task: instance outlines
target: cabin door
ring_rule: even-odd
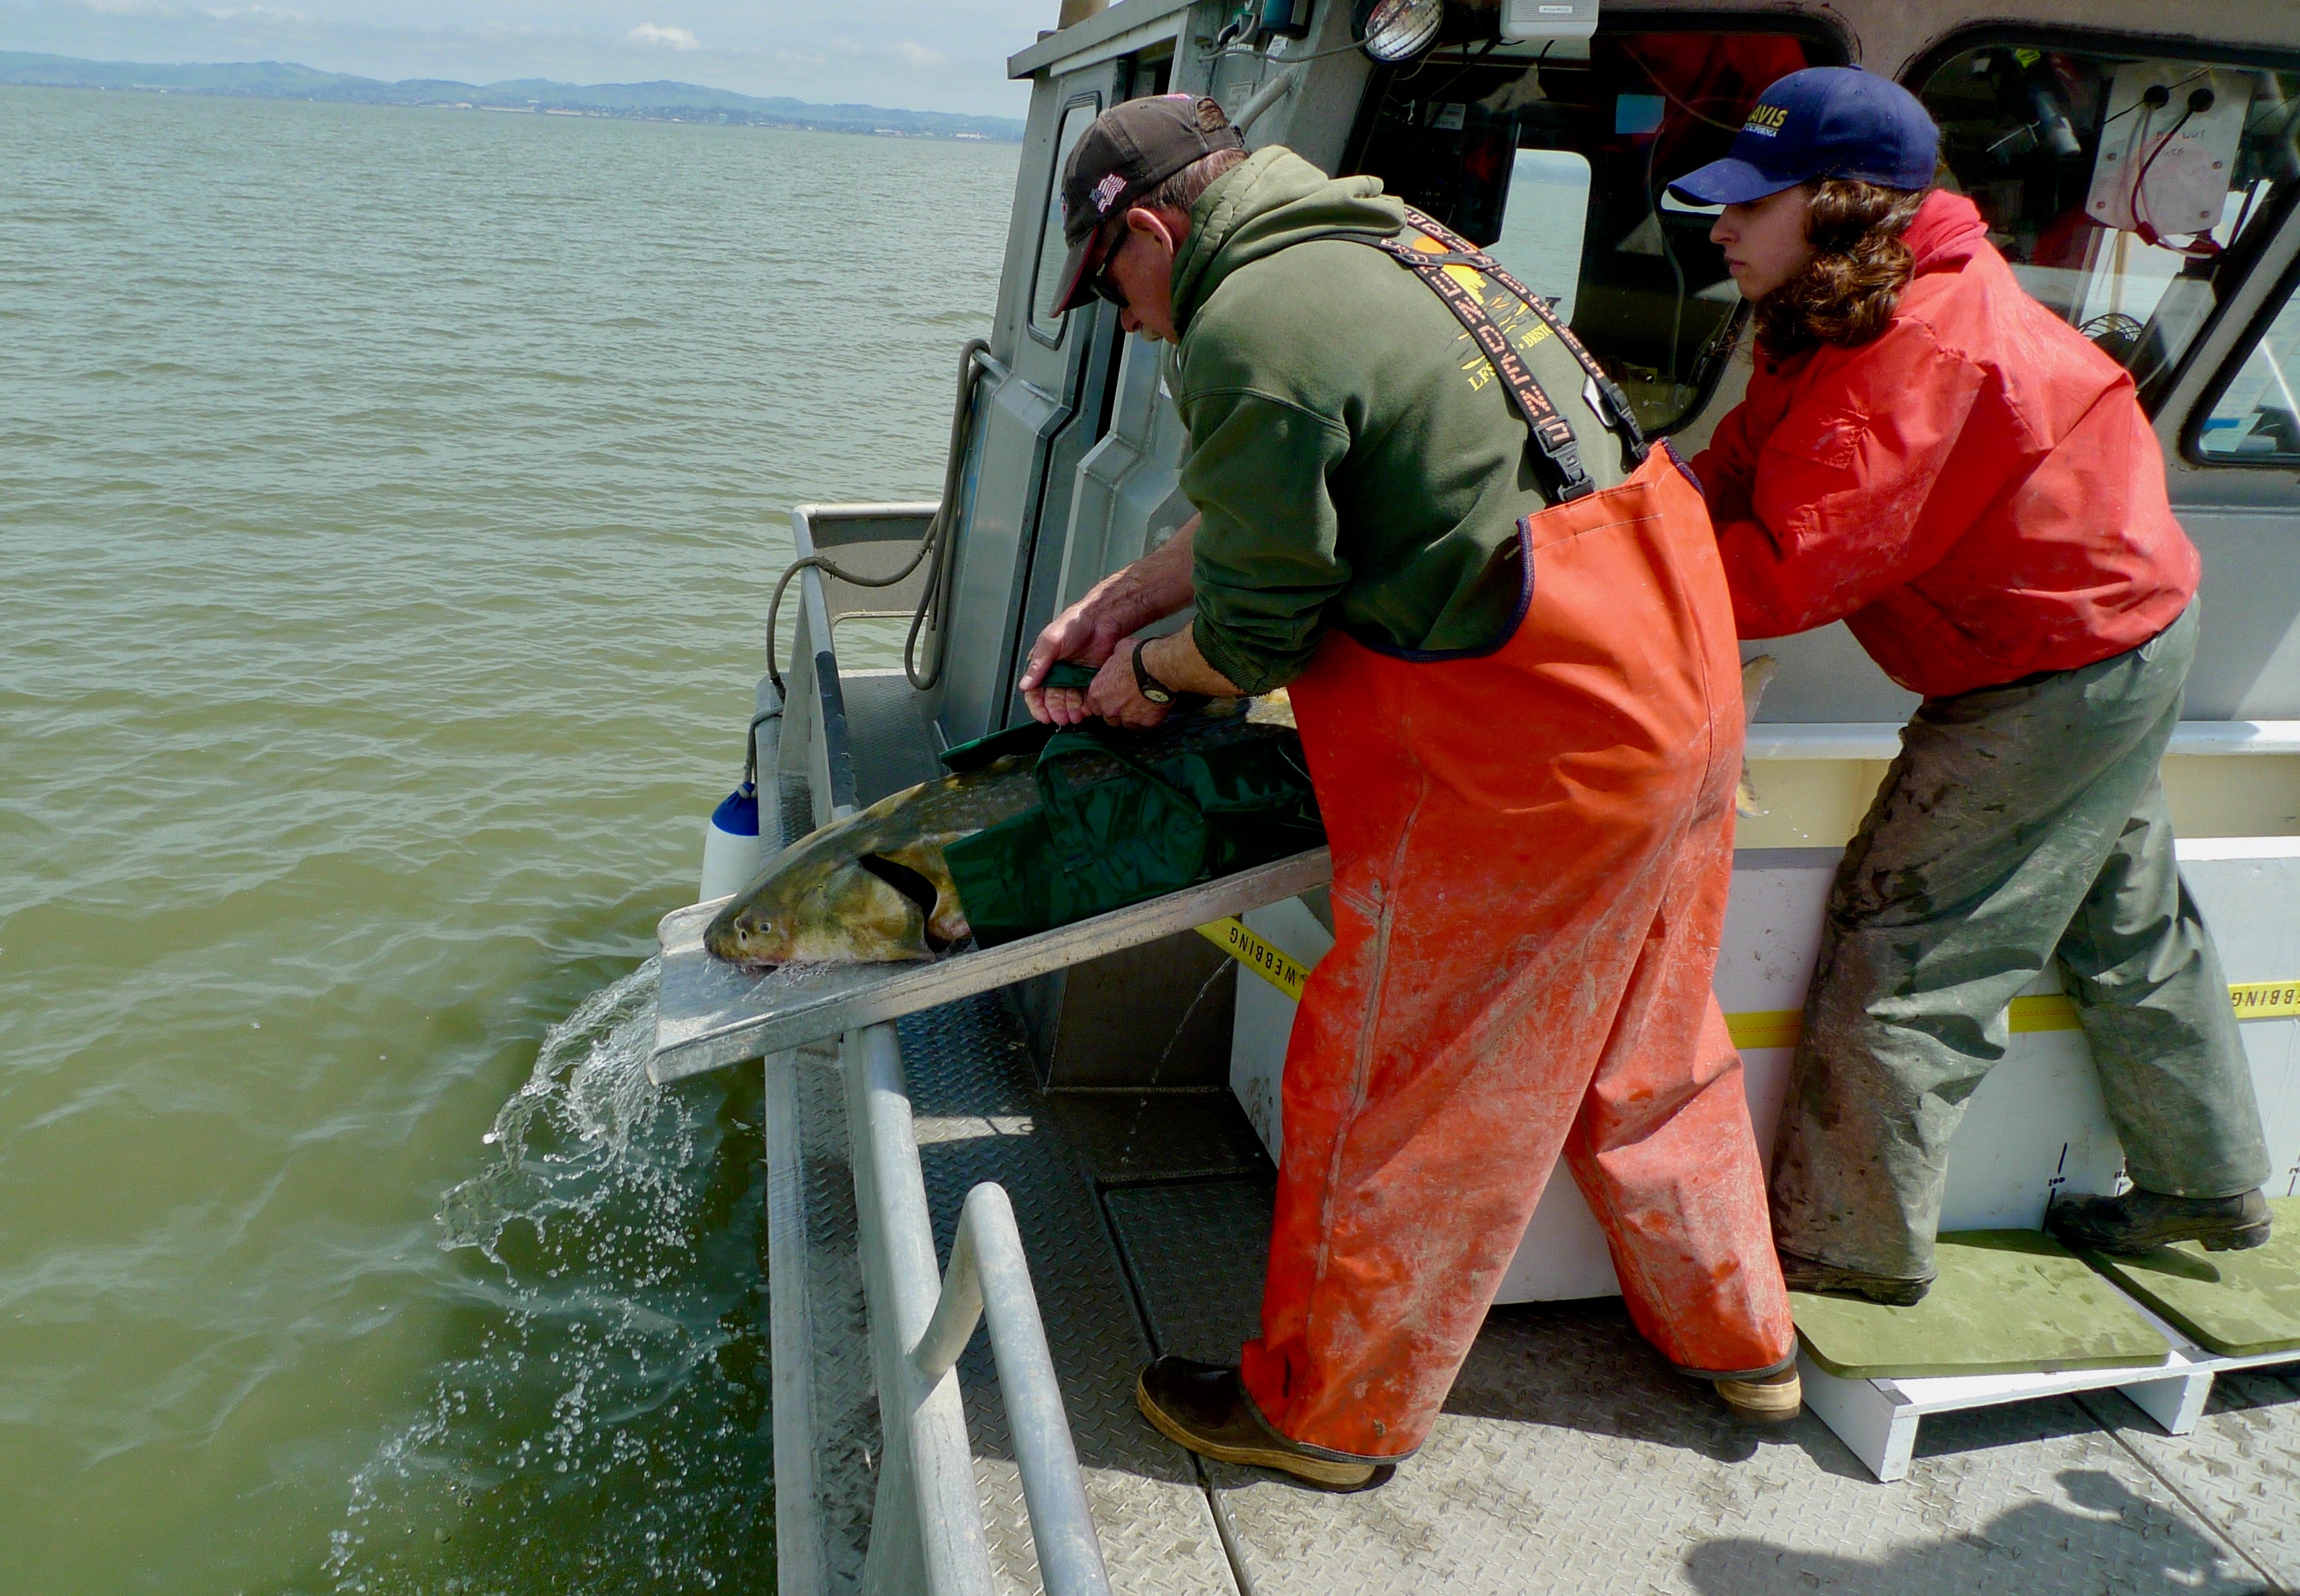
[[[1101,112],[1127,96],[1137,74],[1130,60],[1119,58],[1041,79],[1037,83],[1012,219],[993,348],[1005,369],[986,378],[978,403],[972,499],[954,566],[949,623],[954,630],[939,720],[944,737],[954,744],[1011,723],[1027,714],[1012,686],[1029,640],[1050,615],[1077,463],[1100,431],[1119,331],[1115,311],[1100,304],[1060,318],[1049,313],[1067,251],[1062,237],[1060,175],[1077,138]]]

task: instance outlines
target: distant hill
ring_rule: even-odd
[[[817,104],[787,97],[761,97],[675,81],[579,86],[543,79],[512,80],[481,86],[437,79],[385,81],[273,62],[211,64],[101,63],[46,54],[0,51],[0,85],[64,87],[601,115],[644,120],[702,121],[888,135],[1017,142],[1025,124],[1013,119],[904,110],[858,104]]]

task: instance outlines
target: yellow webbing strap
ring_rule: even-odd
[[[1734,1046],[1746,1049],[1791,1047],[1801,1038],[1801,1010],[1732,1013],[1725,1016]],[[2232,1005],[2240,1022],[2300,1016],[2300,980],[2231,984],[2229,990]],[[2065,995],[2056,994],[2015,998],[2010,1007],[2010,1030],[2016,1033],[2075,1030],[2079,1024],[2073,1004]]]
[[[1232,916],[1194,928],[1245,966],[1296,1001],[1300,1000],[1308,975],[1308,970]]]
[[[1194,928],[1201,934],[1290,999],[1300,1000],[1309,971],[1232,916]],[[1738,1049],[1753,1049],[1794,1047],[1803,1032],[1801,1010],[1735,1012],[1725,1016],[1732,1042]],[[2238,1020],[2254,1021],[2300,1016],[2300,979],[2232,984],[2229,990]],[[2072,1002],[2063,994],[2017,997],[2010,1007],[2010,1030],[2016,1033],[2076,1030],[2079,1025]]]

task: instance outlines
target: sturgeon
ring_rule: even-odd
[[[943,851],[962,839],[1024,814],[1040,801],[1033,775],[1036,752],[1021,752],[919,784],[818,829],[784,848],[716,916],[704,935],[704,947],[714,957],[748,968],[930,960],[972,934]],[[1153,765],[1177,754],[1251,738],[1294,735],[1293,711],[1282,692],[1252,699],[1213,699],[1200,712],[1176,715],[1149,732],[1128,734],[1128,751]],[[1121,770],[1115,759],[1085,755],[1068,767],[1081,780],[1105,780]]]
[[[1038,800],[1032,753],[1017,753],[897,792],[852,815],[819,828],[780,851],[717,915],[704,934],[704,947],[715,957],[751,969],[931,960],[972,934],[943,853],[950,844],[1028,812]],[[1295,717],[1283,691],[1256,698],[1212,700],[1201,713],[1173,716],[1154,731],[1129,736],[1129,748],[1151,764],[1193,747],[1208,747],[1246,737],[1293,734]],[[1746,710],[1752,717],[1776,666],[1770,656],[1746,664],[1742,681]],[[1088,781],[1116,774],[1116,762],[1085,757],[1076,773]],[[1737,798],[1741,814],[1762,814],[1745,766]]]

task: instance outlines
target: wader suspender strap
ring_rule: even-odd
[[[1606,425],[1621,436],[1631,456],[1641,464],[1647,447],[1621,392],[1545,301],[1529,290],[1495,260],[1432,219],[1408,207],[1407,223],[1445,247],[1451,253],[1433,255],[1388,238],[1368,240],[1413,272],[1454,313],[1499,375],[1530,431],[1535,445],[1557,478],[1556,498],[1563,503],[1592,492],[1595,486],[1580,462],[1573,431],[1480,301],[1443,269],[1462,264],[1489,278],[1522,301],[1581,364],[1594,408]]]

